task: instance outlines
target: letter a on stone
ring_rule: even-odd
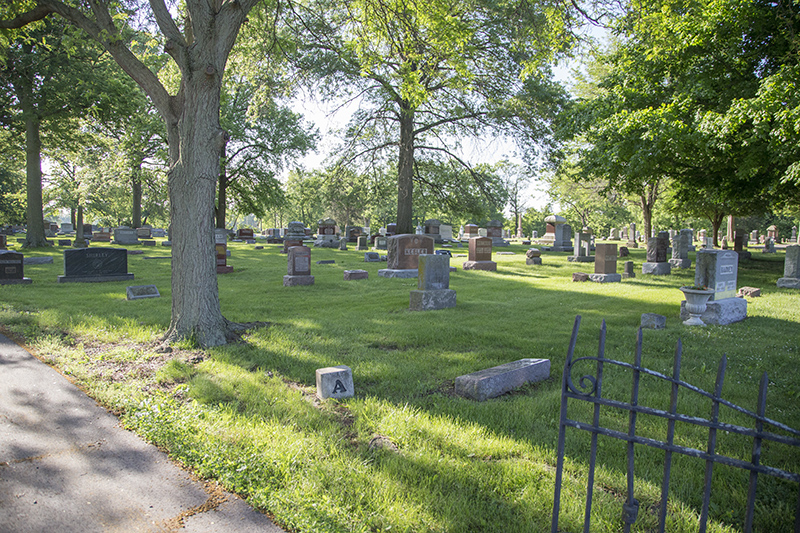
[[[335,383],[335,385],[333,391],[334,394],[340,393],[347,392],[347,390],[343,383],[339,380],[337,379]]]

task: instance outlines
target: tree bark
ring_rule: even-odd
[[[216,228],[221,229],[226,228],[227,204],[227,194],[228,182],[226,168],[226,151],[225,146],[223,146],[220,159],[220,173],[218,191],[216,213]]]
[[[132,195],[132,210],[131,214],[132,222],[132,227],[137,228],[142,227],[142,200],[141,161],[137,161],[137,165],[133,172],[131,179]]]
[[[33,110],[31,104],[31,110],[26,112],[26,174],[27,196],[27,227],[26,240],[22,248],[30,248],[52,246],[46,239],[43,216],[41,153],[40,120]]]
[[[400,137],[398,171],[397,234],[414,233],[413,220],[413,185],[414,163],[414,112],[406,102],[401,106],[400,127]]]

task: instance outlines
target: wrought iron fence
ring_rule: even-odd
[[[557,533],[560,507],[562,477],[564,464],[566,431],[568,427],[591,432],[591,441],[584,524],[584,533],[590,532],[593,490],[598,448],[598,435],[627,441],[627,498],[622,507],[622,524],[624,533],[629,533],[638,516],[639,502],[634,496],[634,446],[638,444],[663,450],[665,455],[658,524],[658,531],[663,533],[665,529],[672,462],[675,453],[704,460],[706,464],[704,489],[699,524],[699,533],[705,533],[707,525],[714,463],[718,463],[750,471],[744,526],[745,533],[752,532],[758,474],[765,474],[800,484],[800,475],[761,464],[762,444],[766,441],[800,448],[800,431],[765,417],[768,379],[765,372],[761,379],[756,413],[720,398],[727,364],[726,356],[720,361],[714,392],[709,393],[680,379],[682,347],[680,339],[676,346],[672,377],[642,367],[642,329],[639,329],[634,364],[604,358],[606,325],[604,320],[601,328],[598,353],[596,357],[573,358],[581,317],[577,316],[575,322],[562,378],[562,391],[557,465],[551,533]],[[603,373],[606,364],[631,370],[632,384],[630,403],[602,397]],[[668,411],[639,405],[639,388],[642,375],[652,376],[671,384],[670,406]],[[718,453],[716,449],[718,430],[752,438],[752,453],[750,462]],[[675,422],[685,423],[708,428],[708,443],[705,451],[675,444]],[[711,414],[709,419],[678,413],[678,397],[681,388],[709,401]],[[667,419],[667,433],[664,441],[637,435],[636,426],[639,414]],[[628,433],[600,426],[601,408],[628,412]],[[592,423],[568,419],[567,410],[569,400],[593,403]],[[719,422],[720,406],[724,406],[749,417],[753,420],[752,428]],[[571,376],[576,364],[596,362],[595,375],[582,375],[577,386]],[[800,533],[800,493],[795,514],[794,532]],[[768,431],[764,427],[771,427],[785,434]]]

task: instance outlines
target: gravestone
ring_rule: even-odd
[[[330,218],[318,220],[317,238],[314,243],[314,247],[335,248],[339,246],[339,239],[336,235],[336,222]]]
[[[629,249],[625,246],[620,246],[619,249],[619,254],[618,254],[620,258],[627,257],[630,255]]]
[[[590,254],[591,246],[591,233],[579,232],[575,234],[573,255],[568,257],[568,261],[573,262],[595,262],[595,257]]]
[[[792,243],[797,243],[798,241],[798,230],[797,226],[793,226],[790,241]]]
[[[227,264],[228,251],[227,248],[227,239],[228,237],[227,230],[223,228],[217,228],[215,231],[215,247],[216,269],[217,274],[226,274],[233,271],[233,267],[228,265]]]
[[[73,224],[69,223],[62,223],[60,227],[60,232],[58,233],[66,234],[71,233],[75,231],[74,228]]]
[[[414,311],[435,310],[456,307],[456,292],[449,288],[449,279],[450,269],[448,256],[437,254],[425,254],[419,256],[418,265],[418,289],[410,291],[410,310]]]
[[[747,235],[744,231],[740,230],[736,230],[734,238],[734,251],[738,254],[740,262],[742,260],[752,259],[752,253],[744,249],[746,239]]]
[[[609,240],[619,240],[619,230],[616,228],[611,228],[609,236]]]
[[[759,235],[758,230],[754,230],[750,233],[750,237],[749,244],[758,244],[759,240]]]
[[[93,232],[91,240],[94,242],[111,242],[112,235],[110,232],[102,231]]]
[[[767,238],[771,238],[775,241],[777,242],[778,238],[778,231],[777,226],[774,225],[770,225],[767,229]],[[62,223],[62,227],[63,229],[63,225]]]
[[[126,287],[126,300],[134,300],[160,297],[160,294],[155,285],[142,285],[140,286],[130,286]]]
[[[356,243],[359,236],[363,235],[363,228],[358,226],[345,225],[345,231],[344,236],[346,236],[347,240],[352,243]]]
[[[83,224],[83,231],[84,237],[91,237],[93,234],[94,228],[92,224]]]
[[[310,268],[311,261],[310,256],[310,248],[306,246],[294,246],[288,249],[288,273],[283,279],[283,286],[314,285],[314,276],[311,275]]]
[[[503,229],[503,223],[498,220],[491,220],[487,225],[487,237],[491,238],[493,247],[502,247],[509,246],[509,242],[504,238]]]
[[[386,250],[387,248],[387,237],[383,236],[378,236],[375,240],[375,248],[381,250]]]
[[[395,223],[391,223],[386,225],[386,235],[387,237],[392,236],[397,234],[397,224]]]
[[[249,228],[238,228],[236,234],[236,238],[243,240],[251,240],[254,238],[254,234],[253,229]]]
[[[628,240],[626,244],[628,248],[638,248],[638,244],[636,240],[636,223],[630,223],[628,235]]]
[[[526,265],[542,265],[541,251],[535,248],[532,248],[526,251]]]
[[[340,251],[347,251],[347,239],[343,236],[338,242],[338,247]]]
[[[589,275],[589,279],[594,282],[601,283],[621,282],[622,276],[616,272],[617,254],[617,243],[601,243],[596,245],[595,266],[595,272]]]
[[[364,256],[364,261],[367,262],[381,262],[381,259],[379,254],[375,252],[366,252]]]
[[[642,313],[641,318],[640,327],[647,329],[665,329],[666,325],[666,318],[665,316],[653,313]]]
[[[424,234],[431,236],[436,244],[440,244],[444,242],[441,233],[440,234],[441,222],[436,219],[429,219],[424,222]]]
[[[439,225],[439,233],[443,242],[449,242],[454,240],[453,233],[453,229],[451,225]]]
[[[784,276],[777,281],[777,287],[779,288],[800,289],[800,245],[791,245],[786,247],[786,255],[784,265]]]
[[[149,227],[141,227],[136,229],[136,231],[138,239],[150,239],[151,237],[151,228]]]
[[[316,369],[316,376],[317,396],[321,399],[331,398],[340,399],[351,397],[354,395],[354,383],[351,369],[347,366],[341,365],[339,366]]]
[[[126,281],[134,279],[134,274],[127,272],[127,250],[116,248],[83,248],[71,249],[63,251],[64,265],[64,275],[58,276],[57,281],[61,283],[70,282],[97,282]]]
[[[688,256],[689,235],[682,230],[681,232],[674,235],[672,239],[672,258],[668,261],[673,268],[690,268],[691,264],[691,261]]]
[[[161,228],[152,228],[151,233],[152,237],[157,238],[165,238],[167,237],[167,233],[165,229]]]
[[[32,279],[24,277],[24,257],[22,253],[6,250],[0,250],[0,285],[23,284],[28,284],[32,283]]]
[[[773,238],[771,237],[767,237],[764,244],[764,249],[763,247],[762,253],[776,253],[775,242]]]
[[[355,248],[357,251],[368,250],[369,248],[367,242],[367,237],[363,235],[362,235],[357,238],[357,244]]]
[[[434,242],[432,237],[423,235],[411,234],[392,235],[387,240],[387,268],[379,270],[378,274],[382,277],[389,277],[410,278],[417,277],[419,256],[434,253]]]
[[[281,253],[288,253],[288,248],[295,246],[303,246],[305,235],[305,226],[302,222],[296,221],[289,222],[289,228],[284,234],[284,241]]]
[[[548,245],[551,251],[573,251],[571,241],[572,236],[571,229],[566,223],[566,219],[557,215],[550,215],[545,218],[546,226],[546,234],[541,238],[542,244]]]
[[[497,271],[497,263],[491,260],[492,256],[492,239],[487,237],[474,237],[469,240],[469,245],[468,260],[463,263],[463,270],[474,270]]]
[[[633,261],[624,261],[623,264],[623,271],[622,278],[635,278],[634,265]]]
[[[479,236],[478,231],[479,229],[477,225],[473,224],[468,224],[464,226],[464,230],[461,239],[462,242],[469,242],[470,238]]]
[[[669,239],[667,232],[660,232],[657,237],[648,239],[646,261],[642,266],[642,274],[667,275],[671,273],[671,264],[667,260],[667,252]]]
[[[5,234],[0,234],[0,249],[7,249],[7,238]]]
[[[478,401],[482,401],[499,396],[528,383],[534,383],[546,380],[550,377],[550,359],[522,359],[466,375],[458,376],[455,381],[455,392],[460,396]]]
[[[734,251],[718,250],[698,250],[696,258],[695,286],[706,287],[713,291],[705,311],[700,318],[705,324],[725,325],[743,320],[747,317],[747,300],[737,297],[738,254]],[[681,302],[681,321],[688,320],[689,315],[685,308],[686,300]]]
[[[113,244],[124,245],[138,245],[139,243],[137,230],[128,227],[122,226],[114,229],[114,239]]]
[[[368,279],[369,275],[367,270],[360,270],[344,270],[344,281],[358,280],[363,279]]]

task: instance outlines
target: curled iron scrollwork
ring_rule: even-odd
[[[598,385],[598,379],[595,375],[588,374],[582,375],[579,379],[577,387],[572,378],[572,372],[576,365],[578,363],[582,361],[597,361],[597,357],[584,357],[573,360],[569,366],[566,378],[567,386],[571,392],[578,395],[587,396],[595,395]]]

